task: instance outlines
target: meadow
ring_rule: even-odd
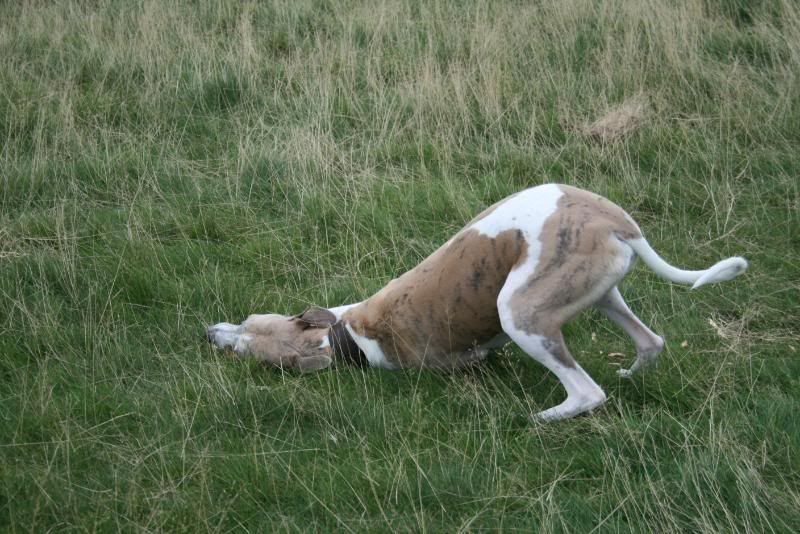
[[[796,532],[800,525],[800,4],[787,0],[692,0],[497,2],[442,0],[216,2],[218,1],[0,2],[0,531],[247,531]],[[529,415],[563,400],[563,390],[551,373],[510,345],[480,368],[455,374],[346,368],[302,375],[235,360],[211,349],[202,337],[204,325],[260,312],[298,313],[310,305],[332,306],[362,300],[427,256],[479,211],[513,192],[544,182],[568,183],[603,194],[633,214],[655,249],[677,266],[702,269],[723,257],[742,254],[751,262],[748,273],[732,282],[689,291],[636,266],[620,288],[635,312],[668,342],[657,369],[627,381],[614,372],[634,360],[632,341],[593,310],[581,316],[564,332],[571,351],[610,397],[604,408],[573,420],[543,424]],[[613,138],[591,135],[593,122],[633,101],[637,122]]]

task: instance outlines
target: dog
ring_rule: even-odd
[[[664,346],[664,339],[654,333],[629,309],[617,287],[637,256],[658,275],[673,282],[698,286],[732,279],[747,270],[747,260],[738,256],[722,260],[706,270],[688,271],[671,266],[651,248],[637,224],[623,209],[601,196],[567,185],[545,184],[519,192],[487,208],[418,266],[393,280],[366,301],[327,309],[313,307],[298,315],[251,315],[241,324],[220,323],[207,328],[206,334],[212,345],[282,367],[314,372],[334,365],[350,364],[391,369],[423,367],[452,370],[483,360],[491,350],[511,341],[557,376],[567,393],[565,401],[535,415],[542,420],[564,419],[595,409],[607,400],[604,392],[570,355],[562,335],[562,325],[590,306],[595,306],[633,339],[637,355],[631,367],[617,372],[626,378],[654,363]]]

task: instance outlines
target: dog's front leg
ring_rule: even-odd
[[[510,342],[511,338],[505,333],[501,333],[496,336],[487,342],[483,344],[478,347],[480,349],[484,349],[488,351],[495,349],[501,348]]]

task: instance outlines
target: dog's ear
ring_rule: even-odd
[[[297,320],[303,325],[303,328],[316,327],[322,328],[332,326],[336,321],[336,316],[329,310],[318,307],[311,307],[301,314],[294,317]]]

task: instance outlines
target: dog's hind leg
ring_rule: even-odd
[[[564,308],[554,308],[544,303],[552,301],[549,294],[540,295],[534,290],[526,293],[527,305],[512,306],[506,295],[514,291],[501,290],[498,307],[502,328],[515,343],[526,353],[554,373],[566,390],[567,398],[560,404],[536,414],[536,418],[544,420],[555,420],[569,418],[596,408],[605,402],[606,396],[601,388],[575,360],[566,347],[561,330],[561,326],[565,319]]]
[[[509,337],[524,351],[555,374],[566,390],[567,398],[558,405],[538,413],[536,417],[543,420],[554,420],[568,418],[593,409],[603,404],[606,399],[605,393],[580,366],[569,352],[564,342],[560,329],[534,334],[525,333],[514,328],[509,328]]]
[[[659,354],[664,348],[664,340],[649,329],[630,309],[625,302],[617,287],[614,287],[594,305],[616,324],[620,326],[634,341],[637,355],[636,359],[630,369],[618,369],[618,375],[626,378],[656,362]]]
[[[511,272],[498,297],[497,306],[502,328],[520,348],[555,374],[566,390],[567,398],[561,404],[537,414],[540,419],[561,419],[574,416],[602,405],[606,399],[605,393],[571,356],[564,342],[561,330],[562,325],[607,294],[621,280],[630,264],[632,252],[614,238],[610,238],[600,229],[585,228],[578,239],[576,232],[564,232],[566,244],[546,250],[538,260],[522,266]],[[591,253],[581,253],[581,244],[596,244],[597,250]]]

